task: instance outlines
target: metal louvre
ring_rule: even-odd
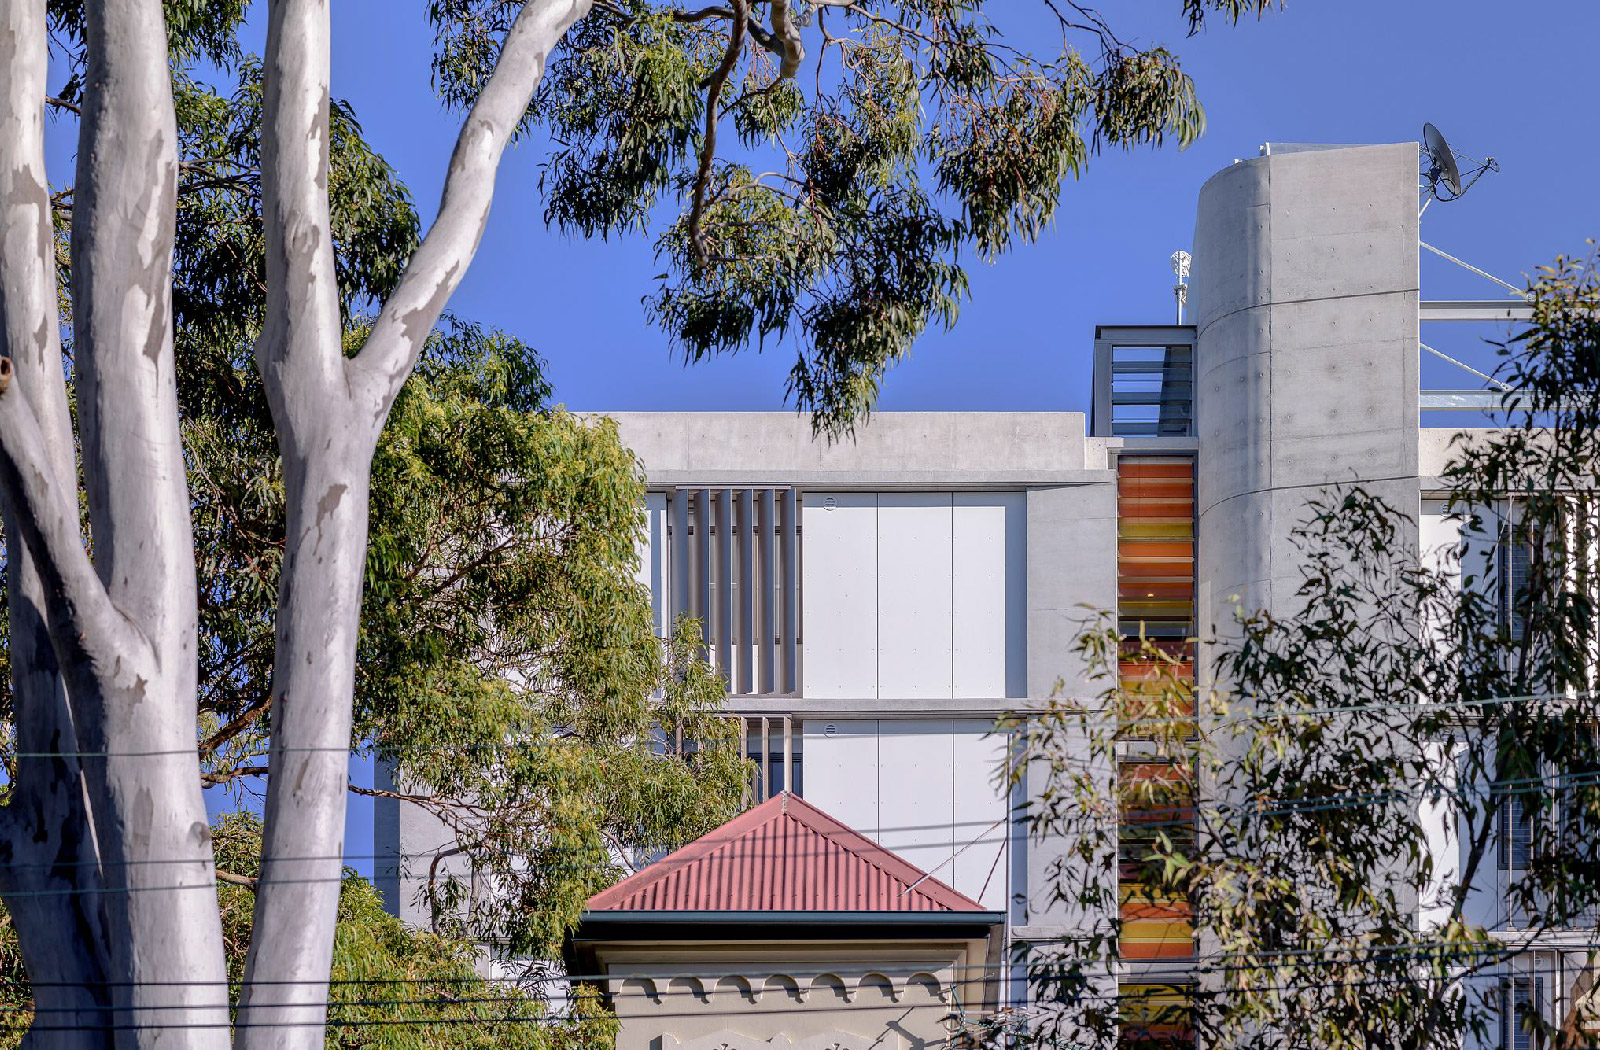
[[[740,724],[743,741],[743,756],[752,761],[755,767],[748,791],[747,803],[757,804],[785,791],[798,795],[803,793],[803,721],[790,715],[741,715],[736,717]]]
[[[685,613],[701,623],[704,654],[722,674],[731,695],[794,694],[798,687],[799,641],[799,582],[798,503],[795,491],[787,488],[681,488],[668,494],[667,603],[673,621]]]
[[[1091,433],[1096,436],[1185,437],[1194,434],[1194,327],[1181,325],[1167,326],[1101,327],[1096,329]]]

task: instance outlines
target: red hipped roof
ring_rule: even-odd
[[[588,900],[589,911],[705,911],[956,912],[985,910],[982,906],[797,797],[783,792]]]

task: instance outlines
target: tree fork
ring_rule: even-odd
[[[368,342],[353,361],[344,356],[329,215],[329,9],[326,0],[273,0],[269,8],[263,104],[263,223],[267,247],[266,325],[255,349],[282,451],[287,504],[287,548],[277,611],[268,789],[254,928],[237,1018],[239,1050],[321,1050],[339,895],[356,650],[366,546],[371,461],[390,408],[477,248],[487,217],[499,160],[533,96],[551,49],[590,6],[591,0],[531,0],[517,16],[493,73],[463,125],[447,174],[439,214],[374,323]]]

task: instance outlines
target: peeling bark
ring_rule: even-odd
[[[279,591],[272,697],[273,718],[261,874],[256,893],[254,931],[240,1003],[237,1045],[243,1050],[317,1050],[321,1047],[339,894],[356,651],[366,546],[371,461],[386,417],[431,330],[477,249],[488,215],[498,163],[542,76],[550,49],[590,7],[590,0],[533,0],[518,14],[493,76],[464,122],[447,174],[439,215],[374,324],[366,345],[353,361],[344,357],[328,206],[329,13],[327,0],[272,0],[264,69],[263,188],[268,290],[265,327],[255,355],[270,401],[283,460],[287,508],[286,559]]]
[[[196,584],[186,478],[180,443],[172,345],[171,278],[177,166],[177,142],[161,0],[89,0],[85,5],[88,56],[74,198],[72,245],[76,379],[84,476],[98,578],[115,617],[73,611],[73,635],[85,640],[87,660],[56,646],[72,697],[80,750],[96,755],[85,760],[85,776],[104,877],[111,996],[118,1047],[222,1047],[228,1045],[225,973],[209,831],[194,740],[196,712]]]
[[[99,919],[99,868],[89,827],[81,770],[76,757],[21,757],[8,803],[0,813],[0,891],[15,927],[37,1006],[59,1031],[33,1031],[24,1044],[30,1050],[111,1046],[105,979],[104,931]],[[18,399],[39,428],[40,470],[56,478],[74,478],[74,457],[58,338],[52,230],[44,156],[43,125],[47,67],[45,0],[17,0],[0,11],[0,141],[8,144],[0,159],[0,345],[5,383],[0,393]],[[7,486],[0,486],[0,506],[7,538],[8,582],[16,746],[23,756],[75,751],[75,728],[49,631],[46,592]],[[74,516],[67,542],[81,543]]]

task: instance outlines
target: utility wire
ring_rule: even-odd
[[[1260,801],[1208,802],[1155,808],[1141,812],[1224,815],[1240,812],[1255,817],[1284,816],[1379,806],[1402,802],[1479,798],[1485,790],[1489,794],[1537,794],[1541,785],[1574,787],[1600,785],[1600,770],[1578,773],[1556,773],[1490,781],[1476,788],[1451,792],[1434,786],[1376,792],[1310,796],[1264,806]],[[146,858],[123,862],[2,863],[0,870],[57,869],[61,867],[98,865],[110,869],[162,864],[195,865],[208,863],[205,858]],[[167,886],[137,886],[14,891],[4,896],[16,898],[102,893],[214,888],[218,884],[209,882]],[[1134,815],[1095,814],[1089,817],[1091,824],[1140,830],[1195,827],[1195,816],[1161,820],[1143,820]],[[274,859],[273,864],[341,863],[354,859],[409,861],[434,858],[435,853],[305,856]],[[755,859],[789,859],[832,855],[830,850],[742,853],[739,863]],[[543,866],[557,870],[613,870],[621,866],[597,862],[557,862]],[[879,833],[926,830],[979,825],[981,820],[934,825],[909,825],[881,828]],[[257,879],[255,883],[299,884],[344,882],[345,876],[287,879],[277,878]],[[981,835],[968,841],[961,850],[980,844],[1003,844],[1020,838],[1015,832],[997,836]],[[917,880],[913,888],[933,875],[930,871]],[[1030,817],[1013,817],[1019,825],[1027,823]],[[985,826],[990,830],[1002,822],[996,821]],[[696,863],[717,860],[706,856]],[[912,842],[901,848],[923,845]]]
[[[1390,711],[1425,712],[1527,703],[1556,703],[1595,698],[1590,691],[1572,691],[1506,696],[1464,701],[1395,701],[1307,707],[1254,708],[1220,720],[1217,725],[1295,717]],[[159,758],[194,755],[196,748],[162,750],[112,751],[57,750],[12,752],[12,759],[57,759]],[[484,751],[519,751],[553,746],[550,741],[533,740],[459,745],[409,745],[385,746],[384,752],[457,754]],[[1064,716],[1133,729],[1145,725],[1191,725],[1208,718],[1203,714],[1123,718],[1107,711],[1067,711]],[[260,754],[338,752],[358,756],[362,748],[330,746],[270,748]],[[996,713],[997,719],[1036,719],[1045,715],[1061,717],[1061,710],[1039,706]]]
[[[48,1032],[59,1031],[171,1031],[226,1028],[373,1027],[472,1024],[514,1024],[558,1028],[577,1028],[588,1018],[531,1017],[509,1014],[501,1016],[475,1017],[341,1019],[242,1023],[189,1021],[165,1023],[157,1020],[128,1024],[76,1024],[68,1026],[0,1024],[0,1030]],[[1123,975],[1115,992],[1087,990],[1073,993],[1071,1005],[1055,1008],[1063,1014],[1082,1002],[1149,1003],[1151,985],[1182,995],[1207,998],[1217,994],[1195,987],[1197,974],[1190,972],[1174,982],[1151,980],[1148,975]],[[1229,996],[1244,992],[1277,993],[1345,991],[1360,987],[1393,987],[1413,985],[1416,979],[1397,974],[1391,977],[1306,983],[1276,981],[1227,986],[1219,995]],[[760,1010],[761,1017],[854,1012],[849,1001],[829,1011],[807,1006]],[[1460,978],[1444,978],[1452,982],[1498,979],[1502,977],[1562,973],[1560,966],[1544,968],[1521,968],[1508,975],[1481,974]],[[650,1022],[707,1017],[704,1009],[652,1012],[639,1018]],[[159,1006],[155,1009],[218,1012],[230,1008],[220,1004]],[[337,1010],[362,1004],[331,1001],[317,1004],[285,1004],[307,1009]],[[410,1006],[460,1006],[469,1000],[412,1000]],[[104,1007],[100,1010],[84,1009],[77,1013],[122,1012],[129,1008]],[[856,1009],[891,1009],[898,1004],[892,1000],[887,1004],[870,1004]],[[1021,1009],[1038,1013],[1044,1004],[1026,1002]],[[1142,986],[1141,991],[1125,990],[1124,985]],[[492,1005],[493,1000],[484,999],[483,1005]],[[1118,979],[1118,975],[1107,975],[1107,979]]]

